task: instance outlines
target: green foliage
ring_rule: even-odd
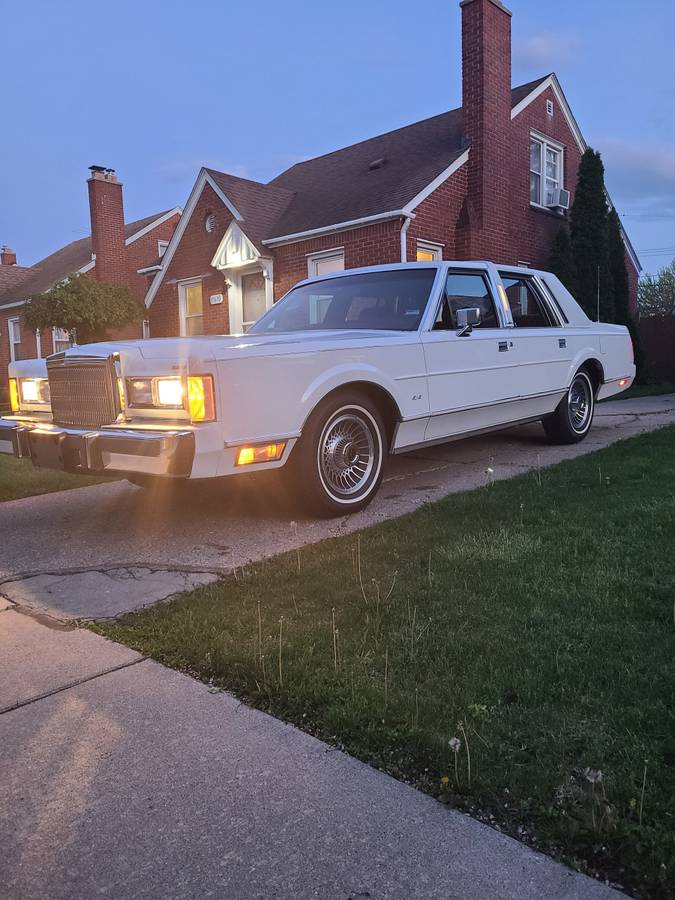
[[[637,380],[641,381],[644,376],[644,354],[641,348],[639,330],[631,312],[630,303],[630,286],[626,261],[625,246],[619,216],[615,209],[611,209],[608,216],[608,244],[610,271],[612,282],[614,301],[614,322],[627,326],[633,343],[635,361],[637,370]]]
[[[53,327],[61,328],[76,336],[78,343],[84,343],[105,340],[109,329],[120,327],[142,320],[145,311],[143,305],[133,297],[127,286],[95,281],[83,274],[76,273],[70,276],[62,283],[42,294],[34,296],[26,306],[25,317],[28,326],[35,331]]]
[[[552,244],[549,259],[549,268],[560,280],[575,298],[578,291],[578,283],[577,274],[570,234],[567,225],[563,224],[559,230]]]
[[[598,287],[600,297],[599,308],[601,321],[614,322],[614,299],[609,254],[608,206],[604,186],[604,167],[599,153],[589,148],[583,154],[578,172],[578,179],[574,202],[571,211],[571,237],[578,280],[576,299],[591,319],[596,320],[598,309]]]
[[[638,288],[638,300],[640,312],[642,316],[675,315],[675,259],[670,265],[660,270],[656,276],[647,275],[641,279]]]

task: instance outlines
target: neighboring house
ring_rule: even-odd
[[[0,252],[0,402],[6,400],[8,363],[16,359],[41,358],[69,346],[68,335],[55,329],[37,334],[26,326],[22,313],[26,301],[32,296],[48,290],[72,273],[80,272],[102,281],[126,284],[137,298],[142,300],[147,289],[146,277],[137,270],[153,262],[166,247],[180,220],[181,210],[176,208],[124,224],[122,187],[113,170],[92,166],[88,184],[91,226],[91,236],[74,241],[29,267],[18,266],[15,253],[4,246]],[[139,324],[110,333],[117,337],[141,337],[144,327]]]
[[[496,262],[546,267],[552,240],[567,216],[565,207],[572,201],[580,157],[586,145],[555,73],[512,89],[511,85],[511,13],[497,0],[462,0],[462,107],[298,164],[264,184],[208,169],[201,169],[179,225],[162,259],[145,271],[151,283],[146,297],[152,336],[242,331],[299,279],[344,268],[408,260],[488,258]],[[625,237],[633,303],[636,308],[639,260]]]

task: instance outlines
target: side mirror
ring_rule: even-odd
[[[475,308],[463,308],[457,309],[455,314],[457,327],[459,327],[458,336],[468,336],[471,332],[474,326],[480,325],[481,319],[481,309]]]

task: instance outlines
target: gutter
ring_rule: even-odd
[[[401,261],[403,263],[407,262],[407,233],[414,214],[407,214],[401,227],[400,237]]]
[[[361,226],[403,217],[412,219],[415,215],[405,210],[401,209],[347,221],[309,230],[263,240],[262,245],[273,247],[280,244],[300,241],[310,237],[356,228]]]

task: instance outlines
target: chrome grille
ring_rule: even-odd
[[[67,357],[47,359],[47,367],[51,397],[52,414],[54,423],[63,427],[96,428],[115,422],[119,412],[119,401],[117,389],[115,364],[112,357]]]

